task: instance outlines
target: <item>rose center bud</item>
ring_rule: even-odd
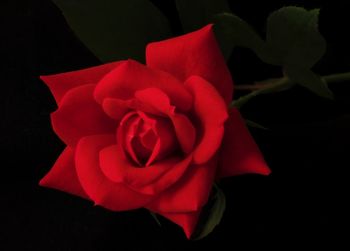
[[[124,152],[128,158],[141,167],[150,165],[156,161],[164,158],[178,149],[178,144],[173,126],[171,122],[168,118],[147,114],[143,112],[139,111],[137,112],[130,112],[124,116],[117,131],[117,142],[121,145]]]

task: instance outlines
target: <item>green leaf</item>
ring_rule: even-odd
[[[210,23],[214,22],[215,14],[226,12],[230,12],[230,9],[227,0],[176,0],[176,4],[182,25],[185,32],[190,32],[200,28]],[[221,31],[214,28],[214,32],[220,46],[222,53],[227,60],[231,54],[233,48],[232,44],[227,41]]]
[[[67,21],[72,29],[85,45],[98,57],[103,61],[111,61],[132,58],[140,61],[144,61],[145,49],[146,44],[152,41],[161,40],[170,36],[170,30],[168,21],[156,7],[148,0],[130,0],[126,1],[106,0],[54,0],[63,13]]]
[[[207,24],[211,23],[214,16],[219,13],[226,12],[230,12],[229,6],[226,0],[176,0],[176,4],[181,21],[183,28],[185,32],[190,32],[200,28]]]
[[[245,120],[247,126],[255,128],[264,130],[268,130],[269,129],[263,126],[262,125],[250,120],[246,119]]]
[[[252,92],[231,103],[230,107],[234,106],[239,108],[253,98],[261,94],[265,94],[285,90],[290,88],[296,83],[305,87],[320,96],[328,98],[332,98],[333,96],[325,81],[310,70],[309,69],[317,63],[324,54],[326,49],[326,42],[318,30],[318,23],[319,9],[316,9],[308,11],[299,7],[290,6],[284,7],[274,12],[268,17],[266,41],[263,41],[250,25],[233,14],[221,14],[216,16],[216,30],[221,33],[222,42],[225,46],[230,45],[238,46],[248,48],[253,50],[261,60],[267,63],[281,66],[285,69],[290,80],[286,78],[276,82],[273,82],[264,88]]]
[[[214,193],[207,204],[203,209],[201,215],[200,220],[197,225],[196,231],[191,238],[193,240],[198,240],[203,238],[213,231],[215,227],[219,224],[223,216],[226,206],[226,201],[225,196],[221,189],[216,185],[213,186]]]
[[[318,75],[314,73],[310,70],[309,69],[299,68],[294,66],[292,67],[287,67],[286,66],[285,71],[290,80],[308,89],[314,93],[322,97],[330,99],[333,99],[333,94],[329,88],[328,87],[327,82]]]
[[[260,89],[254,91],[235,100],[230,104],[229,108],[235,107],[239,109],[240,108],[254,97],[264,94],[268,94],[282,91],[287,90],[294,86],[294,82],[293,84],[288,78],[280,78],[282,79],[272,81],[267,87]]]
[[[311,68],[324,55],[326,48],[326,44],[325,40],[318,30],[318,23],[319,9],[315,9],[308,11],[303,8],[291,6],[287,7],[284,7],[274,12],[268,17],[267,24],[267,28],[266,47],[263,55],[260,55],[263,60],[271,64],[297,66],[301,68]]]
[[[263,50],[264,42],[261,38],[249,24],[237,16],[233,14],[227,13],[223,13],[215,16],[215,30],[220,33],[224,41],[232,46],[238,46],[247,48],[251,49],[257,53],[257,54],[261,54],[262,48]]]

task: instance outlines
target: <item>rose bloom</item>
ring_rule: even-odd
[[[237,109],[228,109],[233,93],[233,83],[229,72],[212,31],[212,24],[199,30],[182,36],[148,44],[146,51],[146,66],[133,60],[119,61],[77,71],[40,77],[50,88],[59,108],[51,114],[52,127],[66,146],[52,168],[40,182],[42,186],[53,188],[91,200],[95,204],[114,211],[130,210],[142,207],[159,214],[181,226],[189,239],[193,232],[202,208],[207,202],[214,181],[224,177],[248,173],[254,173],[268,175],[270,171]]]

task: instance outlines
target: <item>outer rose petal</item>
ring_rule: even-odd
[[[146,51],[146,57],[147,65],[151,67],[163,70],[172,74],[177,77],[180,81],[184,82],[188,78],[193,75],[197,75],[202,77],[215,86],[215,87],[224,99],[227,105],[231,102],[233,93],[233,83],[228,68],[219,48],[212,30],[212,25],[208,25],[200,30],[181,36],[158,42],[148,44]]]
[[[243,174],[252,173],[267,175],[271,172],[254,140],[250,134],[238,110],[234,108],[225,124],[225,133],[220,153],[219,164],[220,168],[218,171],[218,177],[224,177]]]
[[[115,135],[111,134],[112,135],[97,135],[84,137],[79,142],[76,149],[75,161],[78,177],[83,188],[92,200],[97,204],[111,210],[116,211],[129,210],[141,207],[150,202],[152,197],[137,193],[131,190],[123,184],[113,182],[104,175],[100,167],[99,158],[99,154],[100,150],[109,145],[115,144]]]
[[[185,233],[187,238],[190,239],[191,236],[194,231],[200,215],[200,209],[199,211],[186,213],[162,213],[163,216],[177,224],[181,226],[183,229]]]
[[[95,84],[106,74],[119,65],[122,61],[114,62],[93,67],[80,70],[57,74],[53,75],[41,76],[40,77],[48,86],[54,97],[57,103],[58,104],[67,91],[78,86],[88,84]]]
[[[189,110],[192,104],[192,99],[190,94],[186,89],[181,82],[171,75],[165,72],[158,70],[149,68],[133,60],[127,60],[100,80],[95,89],[94,96],[97,102],[101,104],[105,98],[112,98],[128,100],[134,97],[135,92],[148,88],[158,88],[168,95],[172,103],[181,110]]]
[[[75,167],[74,160],[74,151],[71,147],[66,147],[59,157],[50,171],[40,180],[39,184],[42,186],[56,189],[82,197],[86,199],[90,199],[82,188],[78,179]]]
[[[61,100],[58,110],[51,114],[51,120],[53,128],[59,137],[69,146],[74,146],[81,137],[91,135],[115,132],[116,122],[107,116],[93,98],[92,94],[94,89],[94,85],[83,85],[70,90]]]
[[[188,168],[188,169],[181,179],[180,179],[171,187],[160,194],[157,198],[147,205],[147,208],[158,213],[184,213],[198,211],[206,204],[213,184],[215,176],[217,164],[217,159],[215,157],[205,164],[201,165],[194,165]]]
[[[194,151],[194,162],[198,164],[205,163],[213,156],[220,146],[224,132],[224,123],[228,116],[226,106],[222,98],[213,86],[205,80],[197,76],[192,76],[185,82],[185,86],[190,90],[194,98],[194,103],[193,108],[195,114],[199,119],[203,128],[203,135],[199,137],[200,141]]]

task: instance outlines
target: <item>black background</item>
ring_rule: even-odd
[[[335,92],[336,101],[329,101],[317,97],[302,88],[296,88],[288,92],[258,97],[241,110],[244,116],[268,127],[268,131],[255,129],[251,130],[274,173],[268,177],[249,175],[229,178],[220,183],[227,197],[227,208],[222,222],[206,239],[196,242],[187,240],[179,227],[162,219],[162,227],[158,227],[145,209],[115,213],[94,206],[89,202],[71,195],[37,186],[38,181],[49,170],[64,146],[51,130],[48,114],[57,108],[48,88],[38,79],[39,75],[68,71],[98,64],[98,60],[77,40],[69,29],[58,9],[48,0],[0,0],[0,109],[1,125],[0,150],[0,250],[192,250],[214,249],[242,250],[255,246],[257,251],[274,245],[282,250],[294,246],[298,248],[329,246],[329,250],[334,250],[349,238],[348,210],[346,206],[349,196],[349,177],[346,173],[350,166],[350,82],[333,84],[329,87]],[[324,58],[314,69],[317,73],[326,74],[350,70],[350,41],[347,35],[350,23],[346,1],[273,1],[235,0],[230,3],[234,13],[247,20],[260,32],[264,33],[264,23],[268,13],[285,5],[301,5],[308,8],[321,7],[320,28],[328,43],[328,50]],[[264,65],[249,50],[237,49],[229,61],[230,68],[237,85],[280,75],[280,69]],[[173,1],[154,1],[169,18],[174,34],[181,34],[181,28]]]

